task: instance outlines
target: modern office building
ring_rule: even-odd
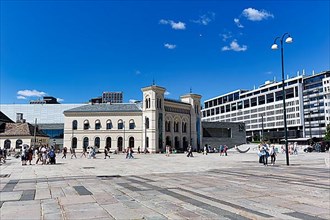
[[[123,103],[123,92],[103,92],[101,96],[94,98],[90,99],[89,102],[91,104],[109,103]]]
[[[250,90],[237,90],[205,101],[202,112],[204,121],[235,122],[244,122],[246,126],[246,135],[253,140],[260,140],[262,137],[267,140],[277,142],[284,138],[283,100],[282,86],[282,82],[267,81],[265,84],[256,89]],[[309,76],[301,75],[285,80],[286,101],[288,138],[296,138],[311,137],[320,138],[324,136],[326,123],[329,123],[329,91],[328,89],[329,85],[330,70]]]
[[[202,140],[200,102],[201,96],[196,94],[188,94],[181,96],[179,100],[166,99],[164,96],[166,89],[160,86],[152,85],[142,89],[143,103],[105,103],[94,105],[86,105],[64,111],[65,118],[64,131],[64,145],[68,147],[73,147],[80,151],[85,147],[94,146],[102,150],[107,146],[114,150],[120,152],[129,146],[136,149],[140,146],[141,151],[147,148],[149,152],[160,152],[165,150],[165,145],[170,145],[178,151],[185,151],[190,143],[197,151],[200,148]]]
[[[105,103],[123,103],[123,92],[103,92],[102,97],[102,102]]]

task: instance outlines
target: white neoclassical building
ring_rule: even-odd
[[[122,151],[129,146],[143,150],[146,148],[151,152],[160,152],[165,150],[165,145],[170,145],[178,151],[185,151],[190,143],[194,149],[199,149],[202,145],[201,116],[200,95],[190,93],[180,97],[180,100],[172,100],[164,98],[165,88],[154,85],[148,87],[142,88],[143,96],[143,102],[141,103],[104,104],[86,105],[64,111],[65,120],[64,129],[64,146],[77,148],[80,152],[84,147],[95,146],[102,151],[107,145],[113,150]]]

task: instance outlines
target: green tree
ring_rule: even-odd
[[[328,124],[326,128],[325,137],[324,135],[324,140],[330,141],[330,124]]]

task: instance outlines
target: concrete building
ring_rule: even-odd
[[[203,132],[203,145],[207,144],[213,147],[218,147],[221,145],[226,145],[230,148],[234,147],[236,145],[246,144],[246,137],[245,124],[241,122],[202,122]]]
[[[64,131],[64,145],[68,147],[73,147],[82,150],[83,146],[95,146],[100,149],[104,149],[105,146],[109,146],[113,150],[121,151],[130,146],[136,149],[140,146],[142,150],[146,148],[152,152],[160,152],[165,150],[165,144],[171,145],[178,151],[185,151],[190,143],[195,149],[199,149],[202,143],[200,102],[201,96],[196,94],[187,94],[180,97],[180,100],[172,100],[164,98],[165,88],[155,85],[142,88],[143,103],[108,104],[86,105],[68,110],[64,111],[65,118]]]
[[[202,111],[203,115],[203,121],[234,122],[244,122],[246,126],[246,135],[253,140],[259,140],[263,137],[265,139],[277,142],[284,138],[283,104],[282,83],[276,82],[268,81],[257,89],[249,90],[238,90],[219,96],[209,99],[204,102],[205,107]],[[288,138],[292,138],[313,137],[320,138],[324,136],[326,124],[328,123],[330,110],[329,97],[329,90],[327,90],[330,74],[330,70],[309,76],[299,75],[295,77],[285,80]]]

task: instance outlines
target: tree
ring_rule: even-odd
[[[329,141],[330,141],[330,124],[328,124],[326,128],[325,137],[324,135],[324,140]]]

